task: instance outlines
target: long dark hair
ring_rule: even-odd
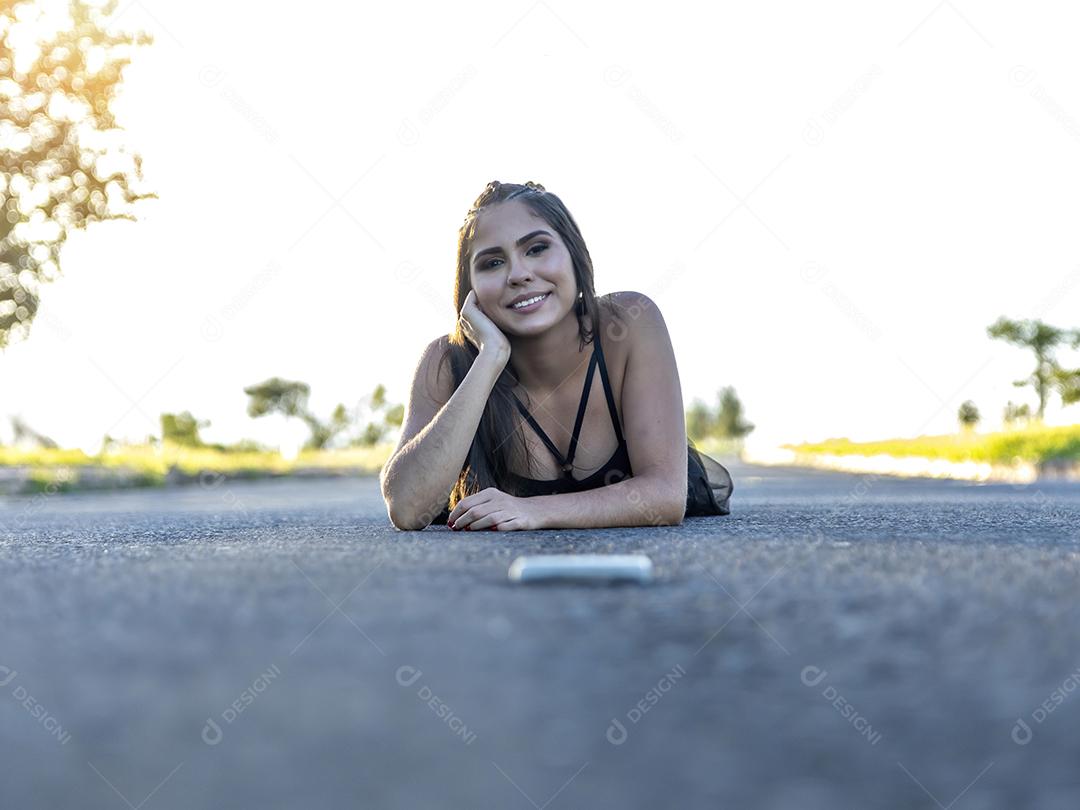
[[[474,202],[459,231],[454,299],[455,312],[459,313],[471,288],[469,265],[479,214],[487,208],[514,199],[519,199],[548,224],[560,237],[569,251],[579,294],[575,311],[579,326],[579,351],[591,342],[608,314],[617,319],[620,315],[614,305],[608,304],[602,314],[600,303],[595,295],[593,266],[589,252],[576,222],[560,198],[532,181],[520,184],[491,181]],[[524,461],[526,470],[533,470],[532,461],[518,420],[512,392],[519,382],[509,361],[492,389],[459,477],[450,495],[449,506],[451,510],[463,497],[489,487],[495,487],[514,495],[520,495],[508,474],[514,454]],[[467,339],[458,320],[441,361],[449,361],[454,391],[460,385],[479,353],[478,347]]]

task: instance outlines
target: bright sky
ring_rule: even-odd
[[[43,290],[42,310],[29,339],[0,355],[0,416],[18,414],[62,444],[97,449],[104,433],[136,439],[159,430],[158,414],[186,409],[211,422],[209,440],[295,441],[277,421],[248,419],[242,387],[275,375],[309,382],[314,410],[325,417],[339,400],[352,407],[380,381],[393,401],[404,401],[420,350],[455,323],[452,295],[457,227],[488,180],[537,181],[564,199],[582,229],[594,260],[597,291],[642,290],[659,304],[672,334],[686,404],[734,384],[762,443],[844,436],[866,439],[951,431],[960,401],[971,398],[995,428],[1006,400],[1035,400],[1010,384],[1031,371],[1026,353],[986,337],[986,327],[1002,314],[1080,327],[1080,194],[1080,52],[1074,46],[1080,11],[1062,3],[749,3],[713,8],[689,1],[646,6],[552,2],[380,4],[286,4],[122,1],[122,23],[154,33],[155,44],[136,53],[117,112],[160,200],[143,203],[139,222],[104,223],[72,237],[63,255],[64,276]],[[1055,400],[1048,422],[1080,422],[1080,405],[1062,411]]]

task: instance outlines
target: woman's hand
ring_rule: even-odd
[[[512,496],[494,487],[489,487],[462,499],[448,515],[447,526],[454,530],[497,530],[502,531],[525,530],[542,528],[540,510],[535,498],[527,498]]]
[[[510,354],[510,345],[506,336],[492,320],[480,309],[476,299],[475,290],[470,290],[463,303],[459,318],[462,330],[467,338],[477,347],[479,351],[492,352],[497,356],[508,359]]]

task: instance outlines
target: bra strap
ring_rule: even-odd
[[[594,350],[591,357],[575,423],[572,434],[571,441],[565,466],[571,465],[575,453],[579,435],[586,409],[598,358],[597,352]]]
[[[514,395],[512,395],[519,410],[556,459],[561,467],[566,467],[560,452],[547,435],[541,428],[520,400]]]
[[[598,356],[601,376],[606,399],[616,436],[619,444],[622,445],[624,441],[607,371],[598,331],[595,338],[595,349]]]

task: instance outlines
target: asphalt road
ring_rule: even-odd
[[[550,808],[1077,808],[1080,800],[1080,486],[1066,484],[982,485],[744,467],[733,463],[732,515],[689,519],[678,527],[516,533],[396,532],[387,521],[375,479],[230,483],[167,491],[45,495],[0,500],[0,808]],[[514,556],[559,551],[648,553],[658,576],[651,586],[513,585],[505,577]]]

